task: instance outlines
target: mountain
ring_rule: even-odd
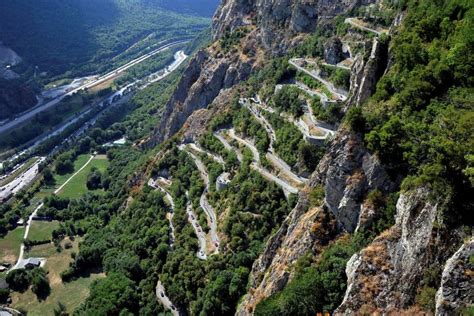
[[[197,8],[194,1],[146,1],[100,0],[96,1],[86,0],[64,1],[53,0],[39,1],[22,1],[4,2],[0,14],[0,40],[5,47],[21,58],[13,64],[3,62],[0,55],[0,64],[3,73],[6,66],[11,67],[8,71],[14,74],[17,80],[7,83],[10,88],[16,81],[15,90],[31,95],[38,91],[37,87],[59,79],[70,79],[81,76],[107,72],[112,66],[122,63],[155,43],[160,41],[193,37],[209,25],[209,14],[218,6],[216,1],[201,2]],[[15,99],[11,92],[3,91],[6,87],[6,83],[0,85],[1,92],[0,107],[3,111],[0,120],[29,108],[36,104],[36,98],[24,97]],[[34,79],[38,84],[32,83]],[[11,76],[5,79],[11,80]]]
[[[136,0],[132,1],[116,0],[100,0],[96,1],[86,0],[68,1],[48,0],[39,2],[23,1],[5,2],[0,13],[0,37],[4,43],[20,55],[27,63],[39,67],[39,71],[55,74],[82,69],[82,71],[92,71],[100,67],[111,58],[120,53],[136,42],[144,38],[154,32],[158,33],[157,39],[165,39],[179,35],[185,35],[189,29],[205,27],[208,22],[199,12],[193,17],[186,15],[190,10],[186,1],[179,3],[180,7],[164,2],[163,6],[157,1]],[[213,10],[212,6],[217,3],[202,3],[202,10]],[[168,11],[162,7],[170,8],[174,7],[173,11]]]
[[[167,10],[177,12],[177,13],[195,15],[208,17],[212,17],[216,9],[220,2],[220,0],[202,0],[198,1],[190,0],[149,0],[150,4],[157,3],[161,7]]]
[[[237,315],[302,315],[335,310],[338,314],[430,311],[442,315],[465,310],[471,301],[466,278],[459,275],[473,269],[467,258],[472,255],[472,222],[468,214],[473,205],[471,161],[465,148],[472,146],[473,124],[467,122],[473,115],[472,74],[472,36],[467,33],[472,24],[473,6],[465,1],[441,1],[438,7],[428,1],[389,6],[386,1],[256,1],[228,1],[222,3],[213,20],[213,36],[215,44],[195,56],[167,106],[161,123],[156,129],[152,144],[160,143],[184,128],[186,141],[196,140],[206,131],[190,130],[213,122],[212,118],[226,107],[232,88],[241,96],[259,92],[262,100],[273,101],[263,96],[272,93],[274,85],[286,77],[264,59],[320,56],[332,63],[328,57],[336,42],[362,41],[366,54],[355,58],[350,75],[350,95],[337,115],[346,117],[311,177],[308,188],[300,193],[297,205],[268,241],[262,255],[253,263],[247,292],[237,308]],[[364,39],[344,18],[365,13],[371,15],[354,27],[371,23],[383,31]],[[458,132],[451,133],[444,127],[431,125],[444,120]],[[443,54],[430,55],[430,50],[443,46]],[[314,194],[321,194],[324,202],[312,202]],[[268,94],[266,79],[274,73],[277,79],[271,78]],[[454,154],[457,158],[448,162],[445,158]],[[433,33],[425,33],[427,22]],[[258,143],[257,135],[246,134]],[[375,34],[366,28],[365,35]],[[230,49],[222,49],[230,43]]]
[[[11,230],[33,200],[45,199],[37,214],[62,223],[51,235],[56,245],[81,237],[79,247],[51,287],[57,295],[58,282],[69,286],[95,278],[87,294],[74,307],[58,305],[57,309],[80,315],[155,315],[168,312],[174,315],[309,315],[328,313],[339,315],[379,314],[412,315],[470,315],[473,311],[473,267],[474,145],[474,107],[473,2],[468,0],[344,0],[222,0],[212,19],[212,42],[200,44],[180,73],[136,93],[79,139],[75,139],[51,157],[35,186],[10,203],[0,206],[0,232]],[[91,171],[76,182],[71,195],[51,194],[51,178],[61,180],[61,168],[75,169],[82,161],[98,159],[98,151],[109,166]],[[28,283],[29,273],[20,271],[8,276],[19,297],[13,307],[22,307],[32,294],[18,294]],[[84,194],[76,192],[81,180]]]

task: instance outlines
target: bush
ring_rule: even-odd
[[[89,190],[96,190],[100,188],[101,187],[102,179],[102,175],[100,171],[96,169],[93,168],[89,174],[87,178],[87,180],[86,185]]]
[[[313,188],[309,195],[310,202],[312,206],[319,206],[323,203],[325,196],[325,191],[324,186],[320,185],[318,185],[314,188]]]
[[[47,277],[46,272],[44,269],[40,268],[36,268],[30,271],[30,277],[32,285],[32,292],[36,294],[37,298],[44,299],[48,296],[50,292],[50,288],[49,281]]]
[[[425,286],[420,290],[419,291],[416,297],[416,302],[424,311],[429,312],[434,312],[435,310],[436,304],[435,299],[436,293],[436,289],[429,287]]]
[[[365,130],[365,126],[366,122],[364,116],[363,116],[361,108],[357,107],[353,107],[348,110],[348,111],[345,118],[347,123],[354,132],[356,132],[363,133]]]

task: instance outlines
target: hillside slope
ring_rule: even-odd
[[[64,223],[69,234],[79,226],[85,237],[67,269],[61,275],[63,284],[97,270],[106,274],[91,286],[89,296],[77,310],[76,314],[193,315],[309,315],[326,312],[338,315],[373,314],[446,315],[472,313],[473,263],[473,160],[474,120],[473,3],[467,0],[345,0],[224,0],[212,20],[213,41],[192,56],[181,76],[143,90],[132,98],[133,113],[120,122],[100,125],[55,160],[56,167],[73,156],[96,151],[106,151],[111,164],[103,174],[90,175],[100,179],[105,194],[88,193],[79,199],[48,197],[41,213]],[[110,148],[101,145],[123,135],[132,144]],[[20,212],[14,206],[4,206],[9,213]]]

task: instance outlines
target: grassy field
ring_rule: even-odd
[[[86,184],[87,178],[92,168],[96,168],[103,173],[104,173],[107,168],[109,163],[105,155],[98,155],[79,173],[71,179],[68,183],[58,194],[63,197],[73,198],[77,198],[85,194],[88,190]]]
[[[59,301],[65,305],[68,313],[70,313],[82,303],[89,294],[89,286],[94,280],[104,276],[104,274],[91,274],[88,278],[83,278],[67,283],[62,283],[60,276],[61,272],[68,268],[69,263],[71,260],[71,254],[73,251],[78,252],[78,244],[80,240],[78,239],[72,242],[73,247],[70,249],[63,249],[59,254],[53,244],[36,246],[26,255],[30,257],[40,257],[47,258],[45,268],[48,272],[48,277],[51,288],[51,294],[43,301],[38,301],[37,297],[30,289],[23,293],[14,292],[12,296],[12,307],[27,310],[29,315],[53,315]],[[63,241],[62,246],[66,242],[70,241]]]
[[[69,178],[87,162],[91,155],[87,154],[83,154],[85,155],[79,155],[74,162],[74,170],[73,172],[62,175],[56,174],[54,175],[55,185],[56,188],[60,186],[65,183],[68,178]]]
[[[50,240],[52,239],[52,231],[58,228],[59,226],[59,222],[57,221],[50,221],[52,222],[44,221],[32,221],[28,236],[28,239],[37,241]]]
[[[19,256],[20,246],[23,240],[24,231],[24,227],[21,227],[9,232],[5,237],[0,239],[0,262],[8,262],[14,264]]]

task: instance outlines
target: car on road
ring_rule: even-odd
[[[160,294],[161,297],[164,297],[164,293],[162,291]]]

